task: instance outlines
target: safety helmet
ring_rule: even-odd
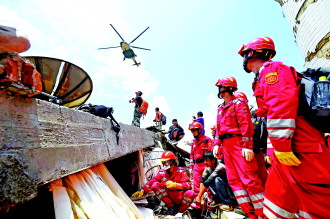
[[[200,111],[196,113],[198,114],[197,115],[202,117],[203,115],[204,114]]]
[[[219,79],[215,85],[215,86],[220,87],[233,87],[237,89],[237,82],[235,78],[230,76],[228,77],[226,77],[222,79]]]
[[[257,57],[265,60],[269,60],[275,56],[276,52],[274,43],[272,39],[268,37],[259,37],[252,40],[246,45],[242,45],[241,49],[237,52],[243,57],[244,57],[243,66],[244,70],[248,73],[252,72],[251,71],[247,66],[248,66],[248,62],[255,57]]]
[[[134,92],[137,94],[141,96],[142,96],[143,93],[140,91],[136,91],[138,92]]]
[[[161,157],[161,162],[171,160],[176,160],[176,157],[174,153],[170,151],[164,151]]]
[[[242,98],[247,101],[248,101],[248,99],[245,93],[241,92],[235,92],[235,94],[234,94],[236,98]]]
[[[264,50],[270,50],[268,51],[272,54],[270,58],[270,59],[275,56],[276,52],[275,47],[275,45],[273,41],[270,37],[259,37],[252,40],[247,44],[246,45],[242,45],[241,49],[238,52],[243,58],[246,51],[253,50],[257,52],[261,52]]]
[[[214,131],[217,129],[217,125],[213,125],[213,127],[212,125],[210,129]]]
[[[189,125],[188,129],[190,130],[195,129],[203,129],[203,127],[201,123],[197,122],[194,122],[190,124]]]

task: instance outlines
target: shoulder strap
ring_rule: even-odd
[[[109,114],[111,125],[112,125],[112,129],[115,131],[116,135],[117,145],[119,144],[119,137],[118,135],[121,129],[121,128],[119,124],[114,118],[112,114],[112,113]],[[115,122],[116,125],[115,126],[113,122]]]

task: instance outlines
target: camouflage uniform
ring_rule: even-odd
[[[140,119],[142,115],[140,112],[139,108],[135,108],[133,116],[132,125],[135,126],[140,127]]]

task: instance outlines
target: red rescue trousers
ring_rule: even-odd
[[[262,186],[265,188],[266,182],[268,177],[268,173],[266,168],[264,154],[261,150],[258,154],[255,154],[255,157],[257,161],[258,165],[258,175],[261,181]]]
[[[184,191],[180,190],[170,190],[168,189],[160,183],[158,182],[154,182],[151,187],[152,191],[156,194],[157,197],[165,203],[167,207],[170,207],[174,205],[174,204],[179,205],[179,212],[184,212],[191,204],[192,203],[195,196],[194,192],[191,190]]]
[[[249,218],[254,219],[259,217],[266,218],[262,211],[263,207],[264,193],[264,189],[259,178],[258,173],[258,164],[255,158],[251,161],[246,161],[242,154],[242,147],[241,145],[242,137],[240,136],[230,138],[222,140],[223,150],[227,176],[229,184],[231,187],[239,205]]]
[[[329,179],[330,171],[330,149],[323,144],[321,153],[295,153],[301,163],[298,167],[284,165],[279,162],[275,155],[272,156],[272,165],[266,185],[264,207],[264,213],[270,218],[294,218],[296,212],[299,216],[299,218],[310,219],[321,219],[330,218],[330,183]]]
[[[196,163],[193,168],[193,191],[197,194],[199,193],[200,187],[200,183],[202,176],[203,173],[206,166],[204,162],[200,163]]]

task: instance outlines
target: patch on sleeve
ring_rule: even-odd
[[[242,109],[245,114],[248,114],[248,108],[244,106]]]
[[[279,79],[278,77],[278,73],[276,72],[272,72],[267,74],[266,73],[265,80],[266,83],[271,85],[277,83]]]

